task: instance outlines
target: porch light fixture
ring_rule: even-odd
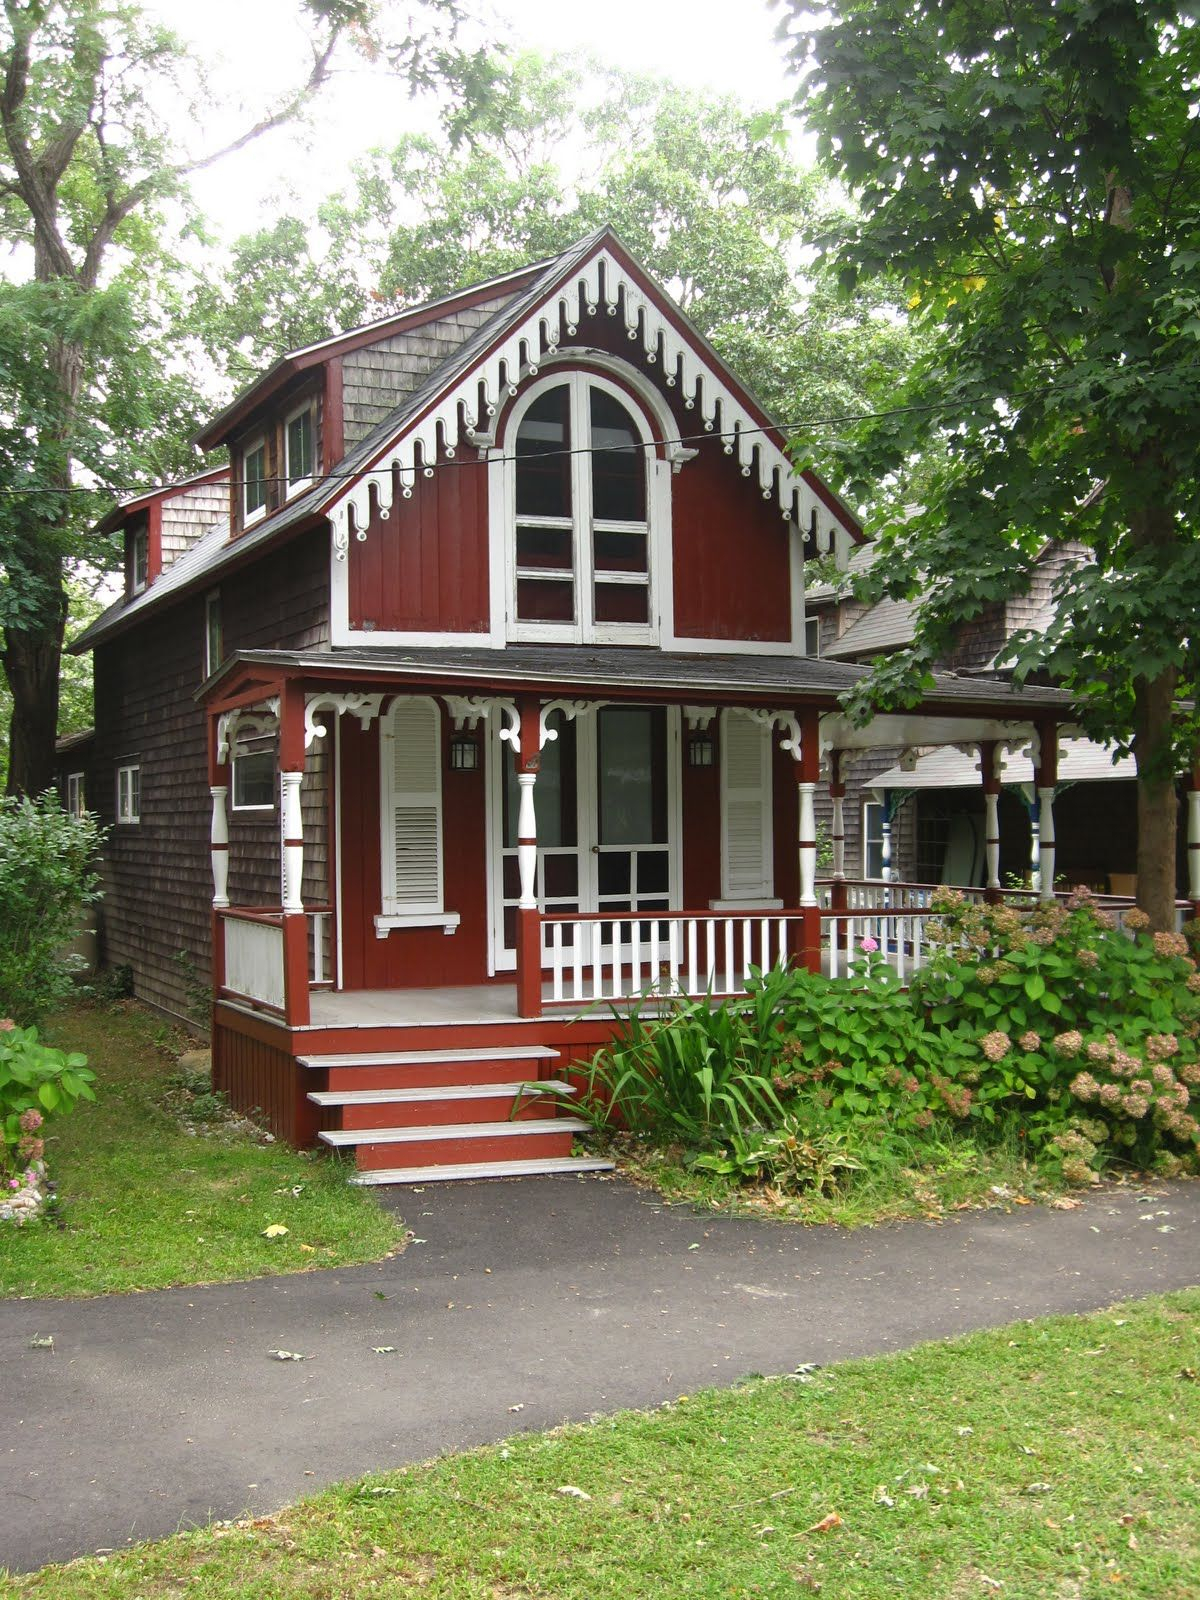
[[[449,744],[449,766],[452,771],[476,771],[479,766],[479,745],[477,739],[470,735],[460,734],[451,737]]]
[[[715,747],[713,737],[707,733],[694,733],[689,740],[688,753],[688,765],[695,768],[711,768],[715,762]]]

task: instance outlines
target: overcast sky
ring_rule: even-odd
[[[782,53],[774,35],[777,17],[763,0],[743,0],[731,7],[728,0],[607,0],[599,6],[573,0],[492,0],[495,33],[507,33],[514,42],[550,51],[589,48],[609,63],[635,70],[660,73],[688,85],[732,93],[754,105],[775,104],[789,92]],[[196,199],[219,232],[227,238],[255,225],[287,182],[299,182],[314,198],[338,187],[350,161],[365,149],[393,141],[403,132],[428,123],[433,111],[414,107],[396,89],[365,69],[342,76],[323,96],[309,135],[301,142],[294,133],[275,134],[195,180]],[[199,134],[197,149],[208,148],[252,119],[274,86],[294,81],[305,65],[306,38],[296,0],[149,0],[146,6],[197,47],[202,58],[214,63],[213,90],[230,107]]]

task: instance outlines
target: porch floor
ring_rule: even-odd
[[[531,1020],[518,1015],[516,984],[497,983],[465,986],[351,991],[311,990],[310,995],[310,1028],[426,1027],[447,1024],[515,1024]],[[551,985],[542,985],[547,1017],[569,1020],[596,1014],[607,1016],[610,1003],[605,997],[582,1004],[553,1003]]]

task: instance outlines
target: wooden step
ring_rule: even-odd
[[[453,1125],[439,1124],[360,1130],[324,1130],[318,1135],[322,1141],[336,1147],[342,1147],[365,1143],[375,1144],[418,1143],[445,1139],[449,1130],[456,1140],[494,1137],[550,1135],[588,1130],[591,1125],[583,1119],[572,1117],[554,1117],[523,1121],[472,1123]]]
[[[549,1093],[572,1095],[578,1091],[572,1086],[557,1079],[506,1083],[480,1083],[359,1090],[313,1091],[306,1096],[313,1103],[325,1107],[436,1102],[444,1100],[488,1098],[506,1094],[514,1098],[519,1092],[533,1095]]]
[[[563,1156],[545,1159],[537,1158],[376,1169],[357,1173],[348,1180],[354,1185],[402,1185],[528,1176],[581,1174],[613,1170],[613,1163],[599,1158]]]
[[[307,1097],[325,1110],[325,1125],[346,1130],[418,1126],[424,1124],[448,1125],[530,1119],[547,1115],[559,1101],[574,1092],[567,1084],[556,1085],[548,1080],[544,1091],[539,1084],[506,1083],[363,1090],[313,1091]]]
[[[558,1059],[560,1052],[545,1046],[527,1045],[476,1049],[351,1053],[301,1056],[296,1058],[300,1066],[311,1068],[330,1068],[348,1066],[364,1066],[395,1065],[405,1067],[428,1064]]]

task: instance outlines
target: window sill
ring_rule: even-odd
[[[773,898],[750,898],[743,900],[730,900],[714,899],[709,901],[709,909],[718,912],[741,912],[748,913],[782,911],[784,904],[783,899]]]
[[[377,938],[386,939],[391,930],[399,928],[441,928],[444,935],[451,935],[456,932],[461,920],[460,913],[429,913],[425,914],[385,916],[375,915],[374,924]]]

